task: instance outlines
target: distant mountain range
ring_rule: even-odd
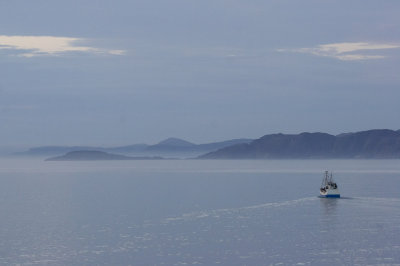
[[[86,154],[90,157],[97,158],[111,154],[108,159],[112,159],[121,156],[129,156],[125,159],[177,158],[222,159],[320,159],[341,158],[346,159],[364,158],[379,159],[400,158],[400,130],[396,131],[387,129],[376,129],[352,133],[343,133],[335,136],[325,133],[321,133],[281,134],[283,133],[266,135],[256,140],[246,139],[235,139],[226,141],[203,144],[196,144],[177,138],[169,138],[154,145],[138,144],[116,147],[67,146],[49,146],[32,148],[25,152],[18,154],[28,156],[40,156],[44,157],[57,156],[71,152],[79,151],[81,154],[72,154],[76,157],[82,155],[86,151],[99,151],[107,154]],[[71,154],[63,158],[68,159]]]
[[[142,144],[138,144],[116,147],[107,147],[79,146],[45,146],[32,148],[25,152],[19,153],[16,155],[31,156],[40,156],[44,157],[61,155],[69,152],[78,151],[98,151],[122,154],[122,155],[148,157],[157,156],[183,158],[194,157],[229,146],[242,143],[250,143],[253,139],[235,139],[226,141],[201,144],[196,144],[177,138],[169,138],[154,145]]]
[[[336,135],[336,136],[324,133],[279,134],[266,135],[249,143],[238,144],[227,147],[199,156],[200,159],[292,159],[347,158],[351,159],[358,158],[374,158],[379,159],[400,158],[400,130],[396,131],[385,129],[378,129],[351,133],[347,133]]]

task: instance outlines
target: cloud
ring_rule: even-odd
[[[379,51],[387,49],[396,49],[400,48],[400,45],[394,44],[376,44],[364,42],[347,42],[343,43],[336,43],[319,45],[315,47],[310,48],[288,49],[278,49],[279,52],[292,52],[314,54],[312,55],[334,58],[345,61],[365,60],[374,59],[381,59],[386,57],[382,55],[374,55],[366,54],[366,52],[374,51],[375,50]]]
[[[122,50],[111,50],[103,49],[87,46],[83,46],[77,45],[78,42],[82,42],[86,40],[81,38],[64,37],[46,36],[12,36],[0,35],[0,49],[15,50],[19,56],[25,57],[44,56],[53,56],[62,55],[67,53],[76,52],[98,54],[122,55],[126,52]]]

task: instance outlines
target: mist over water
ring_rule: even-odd
[[[0,265],[25,265],[219,265],[389,265],[400,264],[400,199],[398,191],[400,184],[400,160],[395,160],[242,160],[238,161],[220,160],[210,161],[200,160],[64,162],[45,162],[37,160],[4,160],[0,160]],[[338,199],[325,199],[317,198],[324,170],[332,171],[344,198]]]

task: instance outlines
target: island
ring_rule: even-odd
[[[74,151],[66,153],[65,155],[54,157],[49,158],[44,161],[84,161],[105,160],[160,160],[164,158],[160,157],[134,157],[128,156],[109,153],[101,151],[89,150],[84,150],[80,151]]]

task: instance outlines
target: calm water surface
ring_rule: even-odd
[[[161,161],[48,162],[37,160],[11,160],[1,159],[0,164],[0,265],[253,265],[400,265],[400,160],[356,160],[210,161],[183,160]],[[332,170],[344,198],[338,199],[321,199],[317,197],[324,170]]]

